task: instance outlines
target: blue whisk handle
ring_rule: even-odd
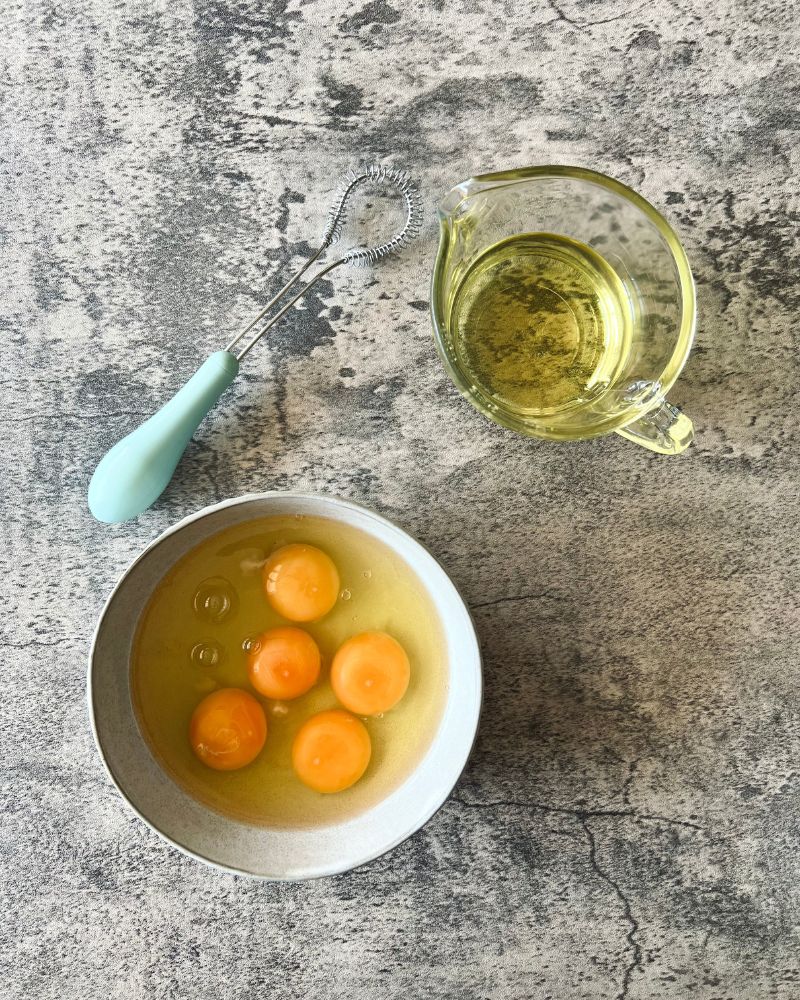
[[[106,523],[121,522],[137,516],[153,504],[167,486],[182,455],[197,427],[238,373],[239,361],[228,351],[220,351],[211,355],[185,385],[153,416],[109,450],[97,466],[90,483],[88,493],[88,505],[95,518]]]

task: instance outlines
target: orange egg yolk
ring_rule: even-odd
[[[316,547],[305,544],[289,544],[275,551],[266,562],[263,572],[264,584],[268,601],[276,612],[290,621],[301,622],[313,621],[322,617],[333,608],[339,593],[339,575],[335,565],[328,555]]]
[[[264,745],[267,733],[267,724],[264,712],[258,701],[246,691],[236,688],[224,688],[211,693],[198,704],[191,718],[189,735],[192,748],[196,756],[206,765],[217,770],[234,770],[245,766],[255,759]]]
[[[258,639],[258,647],[249,657],[248,664],[250,682],[258,692],[268,698],[287,700],[296,698],[304,694],[315,684],[319,677],[321,662],[320,650],[314,640],[307,632],[293,626],[285,626],[266,631]]]
[[[386,633],[378,631],[369,631],[352,637],[341,646],[335,655],[331,669],[331,683],[337,698],[349,710],[359,715],[375,715],[389,710],[402,698],[408,687],[410,676],[410,663],[405,650],[395,639]]]
[[[362,777],[369,763],[371,755],[371,742],[369,734],[363,723],[352,715],[342,710],[329,710],[313,716],[305,722],[295,737],[292,749],[292,763],[297,776],[310,788],[323,793],[335,793],[350,787]]]

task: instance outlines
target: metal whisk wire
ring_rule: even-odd
[[[371,266],[384,257],[403,248],[420,232],[422,213],[420,195],[406,172],[379,164],[372,164],[363,168],[349,171],[329,212],[328,221],[320,246],[303,264],[250,323],[237,334],[224,349],[229,352],[246,337],[297,282],[313,263],[319,259],[326,250],[339,241],[347,218],[348,204],[353,192],[363,184],[392,187],[403,196],[405,207],[405,222],[401,229],[382,244],[371,247],[351,247],[344,255],[323,267],[264,325],[251,336],[235,356],[239,362],[272,326],[317,282],[342,263],[358,267]]]

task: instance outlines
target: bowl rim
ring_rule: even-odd
[[[484,701],[483,662],[475,623],[468,604],[443,566],[427,547],[400,525],[369,508],[345,498],[314,492],[273,490],[257,493],[249,493],[208,505],[168,526],[149,542],[119,574],[98,615],[88,650],[86,706],[95,747],[104,771],[128,808],[158,836],[183,854],[222,872],[269,882],[297,882],[337,876],[357,869],[389,853],[427,824],[446,804],[463,773],[475,748]],[[226,508],[273,498],[319,502],[337,508],[344,508],[367,516],[401,533],[410,544],[418,547],[431,559],[447,578],[463,608],[470,626],[475,655],[475,680],[477,687],[477,702],[468,745],[457,774],[449,787],[436,796],[438,802],[421,818],[416,817],[386,844],[352,864],[328,864],[305,874],[283,876],[252,871],[217,861],[183,844],[162,830],[137,807],[115,776],[107,760],[98,731],[93,683],[96,646],[106,614],[132,570],[151,552],[166,539],[190,524]]]

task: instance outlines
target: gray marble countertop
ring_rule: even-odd
[[[799,997],[797,430],[800,37],[790,1],[586,0],[399,2],[12,0],[4,6],[1,174],[4,481],[2,730],[4,779],[1,996],[52,1000],[289,997],[526,1000],[530,998],[758,1000]],[[176,853],[128,812],[99,765],[86,720],[85,661],[92,625],[115,578],[144,544],[177,518],[219,498],[275,487],[343,494],[398,520],[436,553],[472,605],[485,657],[486,701],[477,749],[452,798],[424,830],[386,857],[349,875],[308,884],[265,885],[208,869]],[[596,167],[630,183],[663,210],[682,236],[699,284],[698,344],[672,396],[696,421],[697,443],[680,459],[656,457],[617,437],[565,446],[525,440],[489,423],[457,395],[435,357],[426,305],[436,238],[434,204],[454,182],[486,169],[552,161]],[[110,528],[95,524],[84,506],[88,478],[103,450],[152,410],[275,289],[279,263],[299,260],[318,233],[340,171],[361,157],[390,158],[421,180],[427,225],[414,250],[372,276],[341,272],[317,290],[248,360],[242,375],[198,435],[162,502],[135,522]]]

